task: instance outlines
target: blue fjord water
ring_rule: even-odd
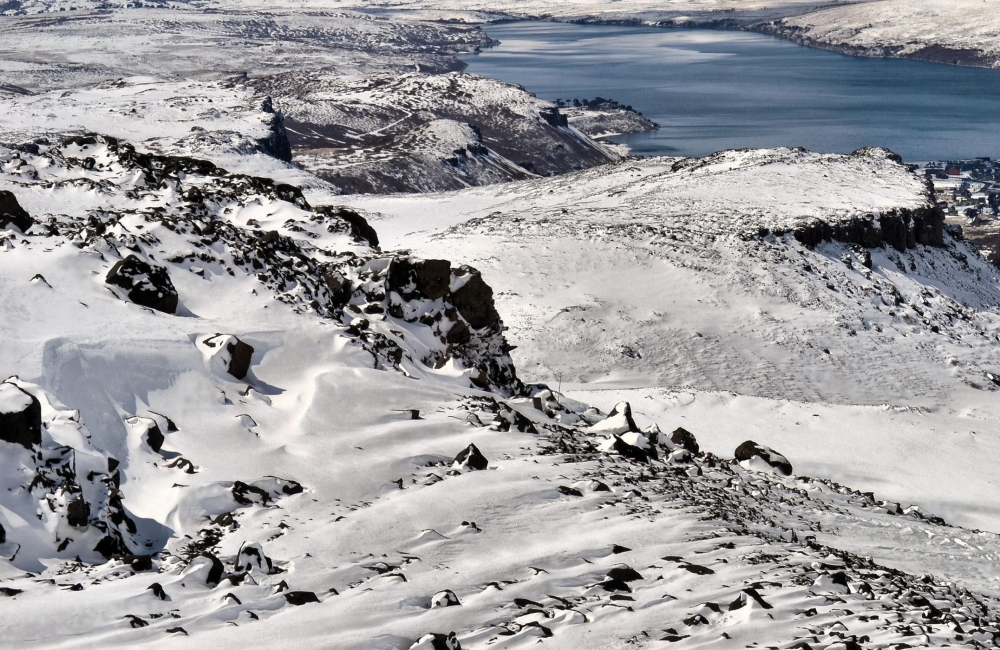
[[[798,45],[770,36],[746,32],[696,29],[585,25],[532,21],[487,26],[486,33],[502,42],[499,46],[464,58],[469,72],[519,84],[543,99],[593,99],[596,95],[630,105],[661,125],[657,132],[623,136],[614,139],[630,146],[634,154],[699,156],[723,149],[747,147],[799,146],[818,151],[846,153],[865,145],[886,146],[911,161],[1000,156],[1000,72],[905,60],[857,58]]]

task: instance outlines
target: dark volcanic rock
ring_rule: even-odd
[[[236,378],[241,380],[245,378],[250,368],[254,348],[233,335],[231,340],[226,345],[226,349],[230,356],[230,359],[227,370],[229,374]],[[205,341],[205,346],[214,347],[220,343],[219,339],[225,335],[217,335]]]
[[[12,192],[5,190],[0,190],[0,229],[5,229],[12,225],[16,227],[23,233],[27,231],[35,222],[30,216],[18,203],[15,196]]]
[[[454,459],[454,464],[467,467],[471,470],[486,470],[488,467],[488,461],[475,444],[470,444],[467,448],[463,449]]]
[[[629,582],[641,580],[643,576],[629,566],[624,565],[613,568],[608,572],[607,576],[609,579],[618,580],[624,582]]]
[[[21,445],[28,449],[41,443],[41,405],[36,398],[12,383],[6,382],[0,384],[0,440]]]
[[[106,277],[106,282],[126,290],[129,300],[140,305],[169,314],[175,313],[178,305],[178,294],[166,270],[162,267],[150,265],[133,254],[115,264]]]
[[[754,458],[759,458],[769,465],[785,475],[790,475],[793,470],[792,465],[784,456],[772,449],[765,447],[759,445],[752,440],[748,440],[741,444],[735,451],[734,457],[740,462],[752,460]]]
[[[319,599],[314,592],[306,591],[288,591],[283,593],[284,596],[287,602],[292,605],[299,606],[311,603],[320,603]]]
[[[495,308],[492,289],[482,278],[478,272],[473,272],[468,281],[452,295],[452,301],[459,312],[474,329],[481,329],[498,322],[500,317]]]
[[[448,294],[451,276],[451,267],[450,262],[443,260],[416,260],[409,258],[394,258],[389,266],[387,282],[387,288],[400,294],[403,298],[408,300],[419,297],[433,300],[445,297]]]
[[[696,455],[700,453],[700,447],[694,435],[690,432],[683,428],[679,427],[673,431],[670,438],[671,442],[685,449],[691,453]]]
[[[156,423],[153,421],[146,433],[146,441],[149,447],[155,452],[159,452],[165,440],[164,434],[161,431]]]

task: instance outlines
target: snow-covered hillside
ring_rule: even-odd
[[[869,489],[889,487],[897,498],[920,498],[974,526],[995,529],[1000,493],[982,483],[973,497],[961,481],[948,485],[956,465],[936,463],[944,430],[957,463],[971,455],[984,459],[977,472],[983,482],[992,470],[978,450],[996,437],[995,379],[1000,370],[1000,290],[996,269],[967,245],[942,232],[926,183],[879,149],[846,156],[777,150],[724,153],[699,161],[658,159],[624,163],[562,177],[437,196],[352,198],[353,205],[385,215],[372,221],[388,245],[404,245],[425,256],[448,254],[481,269],[494,286],[522,376],[532,381],[563,382],[606,409],[622,398],[631,400],[639,412],[671,417],[680,426],[686,417],[719,425],[706,441],[712,450],[723,454],[747,429],[780,448],[793,445],[814,472]],[[832,442],[799,441],[803,426]],[[760,397],[751,419],[740,396]],[[926,246],[918,243],[917,214],[924,219]],[[829,415],[813,418],[819,403]],[[898,446],[904,438],[912,449],[904,453]]]
[[[0,405],[4,492],[0,492],[0,634],[17,647],[90,646],[420,648],[600,647],[759,644],[818,648],[991,642],[999,620],[992,564],[1000,548],[996,534],[954,528],[917,506],[798,475],[809,450],[789,440],[780,452],[749,442],[715,456],[698,443],[732,431],[703,408],[700,425],[681,429],[673,412],[651,420],[623,402],[603,412],[542,386],[523,386],[514,374],[499,312],[510,304],[485,283],[546,282],[555,298],[579,277],[523,274],[491,265],[486,276],[458,262],[477,248],[475,232],[450,231],[451,263],[378,250],[398,246],[407,222],[382,220],[383,238],[351,209],[319,205],[289,185],[223,170],[198,158],[148,153],[105,135],[50,136],[0,148],[0,290],[3,294]],[[811,251],[774,235],[745,239],[753,214],[771,229],[844,223],[864,209],[911,220],[926,208],[920,184],[879,150],[848,157],[778,151],[725,154],[704,162],[660,161],[504,186],[502,194],[525,217],[492,220],[545,238],[534,247],[545,261],[558,241],[580,254],[604,241],[623,241],[643,214],[621,215],[596,233],[597,219],[572,221],[555,195],[576,188],[580,205],[614,214],[614,196],[669,202],[694,177],[712,194],[688,193],[689,206],[717,205],[729,192],[731,215],[693,212],[659,219],[701,223],[686,244],[708,252],[706,235],[827,257],[832,243]],[[768,187],[766,168],[787,185],[771,219],[760,216],[749,181]],[[443,218],[456,197],[482,201],[483,189],[437,197]],[[795,189],[794,179],[832,196],[829,209]],[[875,252],[871,283],[882,282],[890,252]],[[494,231],[497,254],[506,257],[519,237]],[[872,179],[869,192],[837,195],[838,185]],[[909,250],[905,255],[943,265],[922,243]],[[642,265],[632,265],[633,283],[618,281],[621,295],[633,294]],[[974,463],[964,485],[985,489]],[[958,267],[952,278],[970,278],[974,267]],[[536,297],[525,294],[524,309],[536,310]],[[60,625],[38,625],[39,616],[56,618]],[[966,332],[950,324],[942,338]],[[770,432],[752,431],[766,446]]]

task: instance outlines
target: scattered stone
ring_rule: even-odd
[[[149,623],[135,615],[127,615],[123,618],[129,620],[130,625],[133,629],[147,627]]]
[[[106,277],[106,283],[119,287],[127,291],[127,298],[136,304],[169,314],[175,314],[178,304],[178,294],[165,268],[151,265],[134,255],[130,255],[115,264]]]

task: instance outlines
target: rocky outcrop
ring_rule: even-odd
[[[34,221],[31,217],[19,204],[15,196],[12,192],[5,190],[0,190],[0,229],[5,229],[13,226],[19,229],[23,233],[27,232],[34,223]]]
[[[901,252],[923,245],[940,247],[944,245],[944,226],[945,216],[942,210],[933,203],[933,187],[927,186],[928,207],[912,209],[899,208],[880,213],[872,213],[835,222],[818,219],[811,220],[795,228],[792,233],[797,240],[808,247],[814,247],[825,241],[836,241],[870,248],[890,246]],[[851,156],[890,160],[900,164],[903,160],[899,155],[881,147],[864,147],[853,152]]]
[[[269,96],[262,101],[261,110],[271,116],[268,123],[269,133],[268,137],[259,141],[262,150],[266,153],[285,162],[291,162],[292,158],[291,146],[284,123],[283,115],[274,109],[272,100]]]
[[[175,314],[178,304],[178,294],[165,268],[153,265],[134,255],[130,255],[115,264],[106,276],[106,283],[116,286],[126,291],[129,301],[168,314]]]
[[[5,382],[0,384],[0,440],[30,449],[35,445],[41,444],[41,405],[37,398],[12,383]]]

